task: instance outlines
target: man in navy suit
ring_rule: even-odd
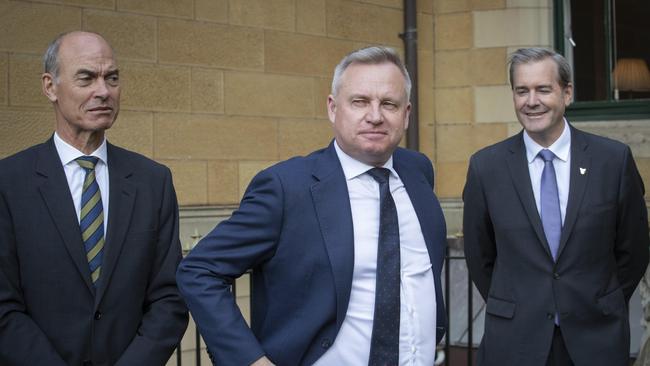
[[[433,192],[433,171],[430,161],[422,154],[397,147],[408,125],[410,81],[407,71],[395,51],[382,47],[369,47],[347,55],[336,68],[328,103],[328,113],[334,129],[335,139],[327,148],[280,163],[259,173],[251,182],[237,210],[203,239],[180,264],[177,275],[180,289],[205,341],[213,361],[219,365],[362,365],[397,364],[433,365],[437,343],[443,335],[446,322],[439,274],[443,262],[446,227],[440,206]],[[251,329],[246,323],[229,289],[234,280],[251,268],[253,278],[252,290]],[[398,227],[397,255],[383,255],[388,230],[395,235]],[[396,304],[390,312],[377,312],[386,303]],[[397,214],[397,220],[384,223],[389,211]],[[382,184],[370,173],[379,171],[385,176]]]
[[[104,133],[114,122],[118,114],[120,90],[119,73],[112,49],[99,34],[85,32],[71,32],[56,37],[45,54],[45,72],[42,77],[43,92],[52,103],[55,113],[56,131],[49,140],[0,161],[0,364],[4,366],[131,365],[165,365],[187,326],[187,311],[175,283],[175,271],[181,255],[178,233],[178,209],[169,169],[142,156],[107,143]]]
[[[478,365],[525,365],[529,366],[592,365],[629,365],[629,341],[628,302],[648,263],[648,226],[643,184],[629,148],[622,143],[580,131],[566,121],[564,111],[572,99],[571,69],[565,58],[549,49],[518,49],[510,58],[510,78],[516,115],[524,130],[512,137],[478,152],[471,158],[464,193],[464,220],[465,252],[470,274],[486,303],[485,331],[478,355]]]

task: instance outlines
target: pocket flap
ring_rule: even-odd
[[[515,303],[490,297],[488,297],[487,305],[486,308],[486,312],[493,315],[511,319],[514,316],[516,305]]]
[[[598,306],[599,306],[603,314],[604,315],[608,315],[617,311],[625,306],[625,301],[623,293],[621,288],[617,288],[617,289],[597,299]]]

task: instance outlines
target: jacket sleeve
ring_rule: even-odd
[[[465,188],[463,194],[464,207],[463,214],[464,250],[469,273],[472,279],[483,298],[487,299],[488,294],[491,283],[492,275],[497,253],[494,232],[485,197],[476,156],[470,159]]]
[[[248,270],[261,264],[274,255],[281,229],[283,217],[283,188],[280,180],[271,170],[265,170],[257,175],[250,184],[239,207],[228,220],[223,221],[206,236],[199,243],[180,264],[177,274],[179,287],[204,339],[215,364],[222,365],[248,365],[265,354],[259,342],[245,321],[230,290],[233,281]]]
[[[143,306],[143,316],[136,335],[115,365],[164,365],[170,357],[183,335],[187,326],[188,320],[187,309],[180,295],[176,284],[175,273],[182,256],[179,235],[179,227],[178,206],[170,172],[167,168],[165,172],[162,202],[159,214],[159,225],[156,245],[155,264],[150,274],[149,283]]]
[[[650,243],[648,232],[648,223],[647,210],[644,198],[644,186],[629,148],[625,150],[623,161],[623,171],[620,182],[619,193],[616,239],[614,250],[617,264],[618,275],[626,300],[630,299],[648,264],[648,254]]]
[[[20,286],[20,273],[17,252],[17,245],[13,227],[11,213],[3,193],[0,190],[0,365],[66,366],[65,363],[44,334],[28,313]]]

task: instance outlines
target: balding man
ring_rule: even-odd
[[[107,143],[104,131],[112,126],[118,114],[120,90],[119,73],[112,48],[101,35],[85,32],[70,32],[57,37],[50,45],[44,57],[45,71],[42,77],[43,91],[55,110],[56,131],[49,140],[0,161],[0,365],[15,365],[163,365],[169,358],[187,326],[187,312],[176,286],[174,276],[181,254],[178,232],[178,209],[170,172],[167,168],[142,156]]]

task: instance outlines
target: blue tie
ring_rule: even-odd
[[[559,246],[562,227],[561,215],[557,182],[553,161],[555,154],[548,149],[544,149],[539,152],[539,156],[544,160],[545,165],[542,173],[540,194],[541,216],[543,226],[548,245],[554,260],[557,260],[557,254]]]
[[[399,360],[400,293],[400,244],[398,218],[395,204],[389,188],[389,182],[390,170],[383,168],[373,168],[367,172],[379,183],[380,193],[380,214],[378,248],[375,297],[375,304],[369,361],[368,366],[397,365]]]
[[[85,251],[91,274],[92,281],[95,286],[100,275],[103,252],[104,240],[104,221],[103,208],[100,189],[95,178],[95,167],[98,161],[98,157],[87,156],[83,156],[76,159],[77,163],[85,170],[85,177],[82,191],[80,220],[80,227],[84,244]]]

